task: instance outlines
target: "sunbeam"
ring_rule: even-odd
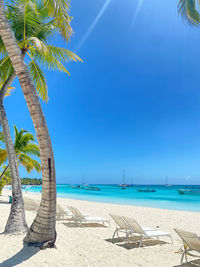
[[[104,13],[111,1],[112,0],[106,0],[106,1],[103,6],[99,12],[91,25],[83,37],[80,41],[75,49],[75,53],[76,52],[80,49],[87,39],[91,33],[94,29],[100,19]]]
[[[134,25],[137,17],[141,8],[142,4],[143,4],[144,0],[139,0],[137,7],[132,20],[131,27],[132,29]]]

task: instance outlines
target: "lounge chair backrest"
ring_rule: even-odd
[[[65,214],[65,211],[60,204],[57,204],[57,208],[56,206],[57,209],[57,213],[61,214]]]
[[[63,207],[58,204],[57,205],[56,208],[56,220],[62,220],[66,214],[63,208],[61,208]]]
[[[64,217],[62,216],[66,215],[66,212],[65,211],[60,204],[57,204],[56,209],[56,214],[57,218]]]
[[[125,216],[122,217],[129,226],[133,232],[143,235],[145,235],[145,233],[141,227],[140,226],[135,219],[127,217],[123,217]]]
[[[110,214],[110,215],[117,225],[122,229],[129,229],[129,227],[126,223],[122,218],[122,217],[118,215]]]
[[[200,240],[196,234],[191,232],[189,232],[182,230],[178,229],[174,229],[176,232],[187,246],[191,249],[200,252]]]
[[[24,197],[24,209],[27,211],[37,211],[39,208],[39,203],[35,200],[30,198]]]
[[[84,219],[84,217],[78,209],[74,207],[70,206],[68,206],[69,209],[77,218]]]

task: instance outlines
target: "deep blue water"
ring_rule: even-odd
[[[176,190],[187,186],[173,186],[167,187],[158,185],[146,186],[138,186],[130,187],[123,190],[115,185],[96,185],[102,190],[98,191],[88,191],[84,189],[80,189],[70,188],[70,185],[57,185],[57,189],[58,197],[68,198],[91,201],[102,202],[131,205],[153,207],[167,209],[182,210],[195,211],[200,212],[200,195],[193,196],[191,195],[180,195]],[[156,192],[148,193],[138,192],[135,188],[145,188],[147,187],[156,189]],[[40,186],[35,186],[28,189],[28,192],[35,192],[39,193],[43,187]],[[196,185],[192,187],[197,187]]]

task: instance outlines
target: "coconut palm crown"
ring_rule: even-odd
[[[44,72],[41,67],[51,70],[56,70],[64,72],[69,75],[69,73],[63,63],[64,63],[70,60],[77,61],[81,61],[81,59],[74,53],[64,48],[54,46],[49,44],[48,42],[51,36],[59,33],[57,22],[55,19],[49,18],[49,11],[45,4],[27,0],[17,0],[7,4],[6,14],[13,31],[17,40],[23,56],[26,55],[25,60],[27,62],[30,74],[33,80],[38,93],[41,98],[46,101],[48,100],[47,88],[47,84]],[[0,37],[0,81],[6,81],[11,76],[14,71],[12,65],[2,41]]]
[[[14,126],[15,135],[15,139],[14,146],[18,164],[21,164],[26,170],[29,174],[32,170],[36,170],[37,172],[41,172],[41,167],[40,162],[33,158],[32,157],[32,156],[40,158],[40,153],[38,145],[35,142],[35,138],[33,134],[23,129],[19,130],[18,130],[16,126]],[[6,149],[2,148],[0,148],[0,165],[6,163],[7,159],[7,153]],[[0,132],[0,140],[3,144],[4,142],[4,136],[2,132]]]

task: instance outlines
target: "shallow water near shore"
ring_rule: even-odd
[[[140,185],[131,187],[127,187],[124,191],[116,185],[92,185],[100,187],[100,191],[88,191],[84,189],[76,188],[71,188],[70,185],[64,184],[58,184],[57,189],[58,197],[67,198],[100,202],[129,205],[142,206],[158,208],[167,209],[180,210],[193,211],[200,212],[200,195],[180,195],[177,191],[177,189],[182,189],[188,187],[184,185],[172,186],[167,187],[160,185]],[[40,193],[42,186],[32,186],[27,189],[27,192]],[[156,189],[156,192],[138,192],[136,188],[147,188]],[[191,186],[194,188],[198,188],[200,186]],[[22,191],[26,192],[26,188]]]

